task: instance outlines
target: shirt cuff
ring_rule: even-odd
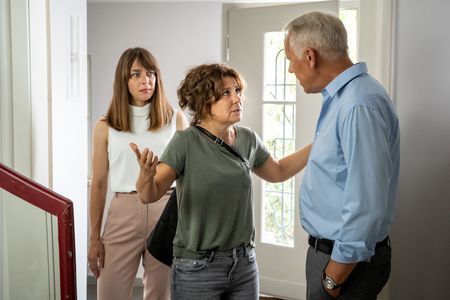
[[[370,261],[370,259],[375,253],[374,245],[371,250],[367,247],[367,243],[363,241],[349,242],[344,242],[336,240],[334,244],[333,249],[331,256],[331,259],[337,262],[342,263],[349,263],[366,262]]]

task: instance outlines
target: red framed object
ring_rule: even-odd
[[[60,285],[61,299],[77,299],[76,290],[76,276],[74,226],[73,203],[68,199],[31,180],[0,163],[0,187],[8,192],[37,207],[57,217],[58,221],[59,263],[60,261]]]

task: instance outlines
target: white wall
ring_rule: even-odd
[[[34,71],[39,69],[34,55],[39,52],[40,47],[35,47],[35,52],[30,49],[38,35],[39,23],[43,20],[41,12],[42,1],[35,1],[30,4],[27,0],[15,1],[1,0],[1,62],[0,81],[1,99],[0,103],[1,119],[1,161],[24,175],[32,178],[45,185],[48,177],[38,175],[33,169],[32,153],[34,146],[33,141],[39,140],[37,135],[33,136],[34,125],[38,125],[33,121],[33,107],[40,107],[41,94],[34,84],[39,85],[38,79],[32,83],[32,78],[36,77]],[[47,239],[52,237],[47,235],[46,215],[41,211],[27,203],[19,200],[7,193],[0,191],[0,216],[1,220],[0,249],[1,271],[0,282],[0,298],[11,299],[38,297],[49,298],[53,293],[51,286],[53,282],[51,273],[52,253],[47,247]],[[25,238],[36,250],[33,256],[27,255],[26,248],[22,246]],[[23,287],[25,282],[31,282],[25,290]],[[44,123],[36,129],[45,127],[46,117]],[[45,62],[45,57],[40,57],[40,62]],[[43,278],[42,274],[50,274]],[[36,270],[28,273],[27,270]],[[46,157],[41,157],[44,162]],[[33,232],[31,236],[26,235]]]
[[[51,186],[51,124],[50,115],[51,101],[49,87],[49,72],[50,58],[48,46],[49,38],[47,35],[47,30],[46,23],[48,18],[47,13],[46,0],[34,0],[29,2],[29,11],[30,9],[29,22],[30,64],[30,68],[31,120],[31,178],[43,185],[48,187]]]
[[[88,132],[87,105],[87,88],[86,17],[86,1],[80,0],[61,1],[57,0],[52,0],[49,7],[50,12],[51,54],[51,111],[52,147],[51,151],[53,190],[72,200],[74,204],[76,260],[77,290],[78,298],[83,300],[86,296],[87,234],[87,195],[86,191],[87,179],[87,154]]]
[[[86,0],[50,0],[51,64],[51,96],[52,100],[51,107],[52,149],[51,155],[53,163],[52,168],[53,190],[72,200],[74,204],[76,257],[77,294],[79,299],[84,299],[86,295],[87,235],[87,193],[86,193],[88,166],[87,150],[88,146],[87,90],[86,9]]]
[[[189,67],[206,62],[217,62],[221,60],[222,6],[220,2],[210,3],[195,2],[191,3],[130,3],[126,4],[114,3],[88,3],[88,53],[91,57],[92,98],[91,111],[92,115],[91,126],[106,112],[112,93],[112,86],[115,67],[122,52],[128,48],[138,46],[146,48],[155,56],[160,65],[166,92],[171,103],[178,109],[178,101],[176,95],[176,88]]]
[[[419,0],[397,0],[397,45],[395,83],[395,98],[398,108],[401,130],[401,169],[397,215],[392,231],[393,255],[393,267],[390,292],[392,300],[403,299],[413,300],[436,299],[450,299],[449,283],[450,279],[450,153],[450,42],[448,30],[450,26],[450,1],[446,0],[423,1]]]
[[[0,45],[2,45],[0,53],[0,157],[2,162],[11,167],[13,160],[13,149],[11,146],[13,142],[12,115],[13,108],[12,107],[12,89],[11,76],[12,72],[11,67],[11,34],[10,5],[9,1],[4,0],[0,0]]]

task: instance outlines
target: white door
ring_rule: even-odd
[[[285,76],[287,66],[284,61],[283,43],[284,35],[281,30],[284,25],[296,17],[308,12],[318,10],[338,14],[338,1],[327,1],[289,5],[230,10],[228,27],[229,41],[229,64],[237,69],[243,76],[247,84],[242,125],[251,127],[259,134],[273,152],[276,157],[280,158],[292,151],[312,141],[314,130],[321,105],[321,95],[306,95],[300,87],[294,77]],[[260,288],[262,293],[294,299],[306,299],[306,290],[305,267],[307,244],[307,235],[301,228],[299,218],[298,195],[302,172],[294,180],[279,184],[268,184],[255,177],[253,182],[255,210],[256,242],[258,261],[260,272]]]

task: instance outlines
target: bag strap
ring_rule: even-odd
[[[230,145],[226,143],[220,138],[216,136],[206,129],[200,126],[196,125],[194,126],[211,139],[217,144],[224,147],[230,152],[241,160],[249,166],[250,166],[248,159],[238,152],[237,149]]]

